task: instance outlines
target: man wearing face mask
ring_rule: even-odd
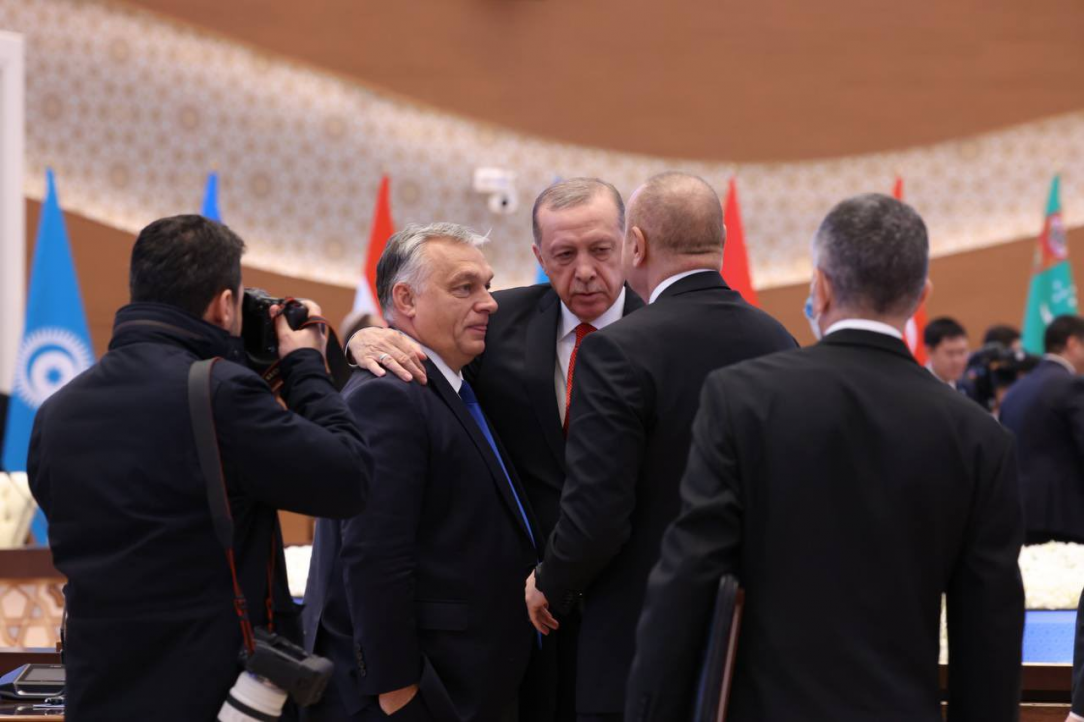
[[[578,347],[588,333],[604,328],[644,305],[640,297],[625,285],[621,257],[626,208],[618,191],[608,182],[590,178],[574,178],[555,183],[538,196],[532,212],[535,257],[549,277],[550,283],[494,292],[499,308],[490,319],[484,353],[464,368],[464,377],[473,385],[480,403],[498,429],[538,519],[540,547],[544,545],[556,522],[566,473],[565,448],[567,414]],[[548,637],[533,662],[521,698],[521,722],[539,722],[574,719],[574,690],[578,610],[572,609],[564,616],[561,634]],[[384,365],[405,380],[425,382],[424,353],[406,336],[390,329],[368,329],[358,332],[348,344],[359,364],[378,376],[385,373]]]
[[[822,222],[813,242],[814,277],[807,309],[819,345],[736,365],[711,374],[704,385],[681,489],[682,512],[663,537],[660,559],[650,576],[628,688],[627,717],[634,722],[688,720],[719,578],[736,574],[746,594],[727,719],[736,722],[797,719],[829,722],[942,721],[938,676],[939,609],[946,594],[950,649],[948,719],[1010,722],[1019,716],[1023,592],[1017,561],[1023,536],[1013,439],[983,409],[942,383],[915,362],[903,340],[903,327],[929,291],[926,225],[913,209],[885,195],[867,194],[839,203]]]
[[[651,302],[645,309],[586,338],[577,357],[566,455],[568,472],[561,500],[560,516],[541,565],[526,587],[528,609],[539,632],[548,633],[559,626],[548,607],[559,614],[583,600],[584,610],[579,642],[576,710],[579,721],[620,721],[624,710],[624,691],[646,576],[657,558],[661,533],[679,511],[677,485],[688,453],[689,431],[703,378],[717,367],[796,346],[789,333],[773,318],[745,302],[720,276],[725,232],[719,198],[706,182],[694,176],[673,172],[653,176],[630,198],[623,259],[629,284]]]

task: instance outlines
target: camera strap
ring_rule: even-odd
[[[216,357],[195,362],[190,368],[188,376],[188,402],[198,459],[206,487],[206,493],[216,537],[225,551],[231,575],[234,595],[234,608],[238,617],[246,652],[250,655],[255,651],[255,640],[244,593],[238,581],[233,544],[234,525],[222,466],[213,413],[211,390],[211,375],[215,363],[222,359]],[[268,587],[266,600],[269,630],[273,631],[273,585],[275,561],[277,556],[277,533],[273,532],[267,570]]]

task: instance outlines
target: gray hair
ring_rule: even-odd
[[[384,316],[389,322],[393,320],[394,306],[392,291],[397,283],[406,283],[416,292],[420,292],[428,278],[429,272],[422,260],[422,250],[427,243],[436,240],[445,240],[477,248],[488,242],[488,237],[480,235],[469,228],[455,223],[441,222],[422,226],[411,224],[389,237],[378,263],[376,275],[376,293]]]
[[[898,200],[882,194],[868,193],[844,200],[832,209],[819,227],[814,240],[815,263],[829,279],[840,307],[880,315],[910,315],[916,307],[926,282],[928,270],[928,239],[926,225],[914,209]]]
[[[619,191],[611,183],[597,178],[577,177],[553,183],[537,197],[532,210],[532,228],[535,245],[541,246],[541,231],[538,220],[539,211],[543,209],[560,210],[578,207],[589,203],[600,193],[608,193],[614,203],[617,213],[617,227],[623,231],[625,223],[625,206]]]

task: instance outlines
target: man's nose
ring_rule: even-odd
[[[491,293],[487,290],[485,292],[483,297],[476,306],[476,310],[481,313],[491,314],[497,311],[498,307],[498,303]]]

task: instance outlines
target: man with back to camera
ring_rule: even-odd
[[[532,210],[533,253],[549,277],[549,283],[497,291],[493,295],[500,308],[490,317],[485,351],[463,370],[465,377],[473,386],[484,409],[500,433],[538,519],[538,543],[543,547],[556,522],[565,475],[565,421],[575,354],[586,330],[603,328],[643,306],[641,298],[625,285],[621,256],[626,210],[619,192],[607,182],[591,178],[571,178],[551,185],[539,195]],[[521,693],[520,722],[574,721],[578,609],[563,614],[561,634],[547,637],[533,658]],[[356,335],[348,345],[361,364],[378,376],[384,373],[381,363],[405,379],[426,380],[421,361],[425,356],[409,338],[393,330],[368,329]]]
[[[928,244],[924,221],[908,206],[887,196],[868,194],[845,200],[829,213],[815,236],[809,314],[818,345],[728,367],[710,375],[704,385],[681,489],[682,511],[663,538],[661,556],[650,577],[629,684],[626,714],[630,722],[688,720],[720,577],[735,574],[746,591],[727,720],[737,722],[798,719],[828,722],[941,722],[938,674],[941,599],[946,594],[950,646],[948,720],[1011,721],[1019,714],[1023,591],[1017,563],[1022,535],[1013,441],[983,409],[941,383],[915,362],[903,340],[904,326],[927,293]]]
[[[68,719],[109,721],[146,718],[184,722],[213,719],[239,674],[242,639],[227,559],[214,533],[205,480],[197,460],[188,401],[188,370],[196,360],[222,357],[212,375],[213,413],[234,526],[236,566],[251,622],[301,642],[297,613],[288,591],[276,509],[326,516],[350,515],[362,510],[371,460],[352,417],[327,375],[323,354],[326,339],[316,326],[293,332],[282,315],[275,319],[286,411],[260,376],[247,368],[240,338],[243,241],[225,226],[192,214],[157,220],[142,230],[133,247],[130,269],[131,303],[118,310],[108,352],[100,362],[62,388],[38,409],[27,460],[31,488],[48,521],[54,564],[67,577],[66,698]]]
[[[793,338],[775,319],[745,302],[720,276],[725,231],[720,200],[708,183],[694,176],[673,172],[653,176],[630,198],[623,257],[628,283],[650,303],[641,311],[585,338],[576,360],[566,456],[568,474],[561,500],[560,516],[541,564],[526,586],[527,606],[539,632],[547,633],[559,626],[548,607],[560,612],[577,603],[582,592],[584,608],[579,644],[576,711],[579,720],[620,720],[624,710],[625,682],[633,654],[634,633],[648,571],[656,560],[662,532],[679,511],[677,485],[688,451],[690,427],[701,383],[711,370],[745,359],[795,347]]]
[[[1045,354],[1035,369],[1011,386],[1001,404],[1000,421],[1016,435],[1017,442],[1027,544],[1037,544],[1053,540],[1084,543],[1084,380],[1080,375],[1084,370],[1084,318],[1065,314],[1054,319],[1046,329],[1044,338]]]
[[[497,305],[488,289],[493,273],[478,247],[486,240],[460,225],[441,223],[423,227],[409,226],[390,238],[377,267],[377,291],[385,318],[425,350],[428,385],[406,382],[393,375],[379,377],[358,369],[342,392],[374,457],[368,508],[358,516],[342,521],[318,520],[306,600],[307,643],[311,649],[336,661],[336,676],[322,704],[306,713],[310,721],[429,720],[436,722],[500,722],[516,720],[517,692],[537,638],[521,606],[522,583],[537,561],[538,536],[529,503],[499,439],[497,427],[483,413],[463,369],[485,349],[488,322]]]
[[[967,366],[969,351],[966,330],[954,319],[947,317],[941,317],[928,322],[924,332],[924,342],[927,352],[927,369],[940,381],[957,390]]]

